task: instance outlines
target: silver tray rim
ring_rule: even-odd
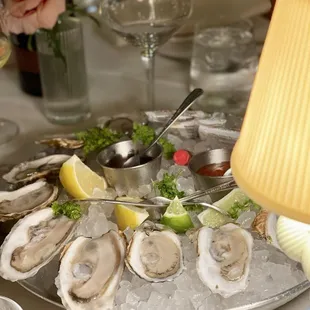
[[[232,308],[229,308],[229,310],[268,310],[275,309],[291,301],[310,288],[310,281],[305,280],[293,287],[275,295],[269,297],[260,301],[245,305]],[[16,281],[19,285],[34,295],[60,308],[64,309],[64,306],[59,302],[44,296],[38,291],[40,290],[35,290],[32,285],[28,285],[27,280]],[[51,133],[45,134],[38,134],[37,139],[41,139],[52,138],[56,136],[58,137],[60,136],[69,138],[73,137],[73,133],[69,133],[59,132],[57,135],[57,132],[52,134]],[[27,140],[28,143],[33,143],[36,141],[32,138]],[[16,149],[11,153],[14,153],[18,150]]]

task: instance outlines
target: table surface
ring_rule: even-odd
[[[128,111],[136,104],[141,105],[145,97],[144,73],[137,50],[130,46],[119,48],[111,46],[102,40],[93,30],[92,26],[86,22],[85,27],[85,37],[87,68],[89,78],[90,100],[93,113],[93,118],[80,126],[84,127],[93,122],[100,116]],[[31,97],[22,93],[18,85],[18,78],[14,63],[0,71],[0,89],[1,97],[0,101],[1,117],[10,119],[18,123],[20,127],[20,135],[11,142],[0,146],[1,164],[10,162],[14,162],[14,157],[8,156],[17,148],[21,148],[26,139],[33,139],[39,134],[62,132],[69,132],[73,128],[53,125],[44,118],[40,111],[41,99]],[[167,108],[177,106],[187,93],[188,89],[189,64],[161,57],[156,59],[156,84],[158,108]],[[55,310],[59,308],[44,301],[28,292],[16,283],[11,283],[0,278],[0,294],[16,300],[24,310],[42,309],[47,310]],[[310,307],[309,292],[306,292],[293,301],[278,309],[285,310],[305,310]]]

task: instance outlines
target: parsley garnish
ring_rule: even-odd
[[[77,133],[76,134],[77,139],[83,141],[84,145],[83,149],[85,153],[85,155],[87,155],[92,152],[101,150],[102,149],[110,145],[119,141],[123,134],[115,132],[108,128],[103,128],[95,127],[84,131]]]
[[[180,198],[179,199],[184,197],[185,195],[184,191],[178,191],[176,182],[177,176],[173,174],[169,175],[168,173],[165,173],[162,180],[154,182],[154,187],[159,191],[161,196],[172,200],[176,197]]]
[[[73,220],[79,220],[82,215],[82,213],[81,206],[77,203],[69,201],[62,204],[60,204],[56,201],[57,202],[53,202],[52,207],[51,205],[54,215],[58,216],[60,215],[64,215]]]
[[[156,135],[155,130],[152,128],[146,125],[142,125],[137,123],[134,123],[133,127],[133,131],[132,140],[135,142],[141,142],[143,145],[148,146],[154,139]],[[166,159],[171,159],[173,155],[176,150],[173,144],[170,142],[165,138],[160,138],[159,143],[163,149],[163,154]]]

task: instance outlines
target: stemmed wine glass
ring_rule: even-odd
[[[2,144],[8,142],[14,138],[18,133],[19,132],[19,128],[17,124],[11,121],[6,119],[0,118],[0,144]],[[1,68],[5,65],[9,58],[11,54],[11,45],[9,39],[4,33],[0,32],[0,68]]]
[[[147,90],[148,108],[155,111],[154,92],[154,77],[155,53],[158,47],[167,42],[174,32],[176,32],[183,24],[190,14],[191,10],[191,0],[102,0],[101,5],[101,9],[103,20],[117,33],[123,37],[133,45],[139,47],[141,51],[141,59],[146,71],[148,81]]]

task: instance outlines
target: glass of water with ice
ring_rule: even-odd
[[[250,21],[246,20],[232,25],[213,27],[206,27],[202,24],[197,25],[196,27],[190,73],[190,88],[193,89],[198,87],[204,89],[205,93],[203,98],[200,99],[199,104],[200,108],[208,112],[220,111],[240,114],[244,113],[248,101],[258,64],[258,54],[253,34],[253,26]]]

